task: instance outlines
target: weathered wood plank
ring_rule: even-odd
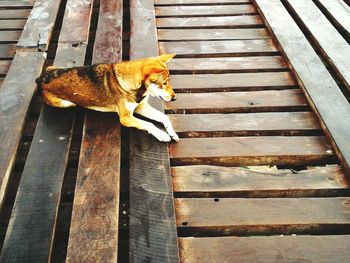
[[[2,206],[11,170],[13,166],[17,149],[20,141],[23,128],[27,113],[27,111],[36,87],[35,80],[40,74],[45,59],[43,53],[35,53],[19,52],[15,57],[12,63],[12,65],[0,90],[0,112],[1,118],[0,135],[1,141],[0,162],[0,207]]]
[[[246,3],[250,3],[250,1],[248,0],[155,0],[155,4],[158,5],[172,5],[179,4],[183,5],[190,4],[190,5],[195,4],[235,4],[233,3],[239,4]]]
[[[237,166],[248,165],[305,165],[319,164],[326,161],[333,155],[331,148],[324,137],[312,136],[309,137],[297,136],[292,137],[288,136],[260,136],[256,137],[230,137],[208,138],[183,138],[176,144],[169,144],[169,151],[170,157],[173,165],[197,164],[205,164]]]
[[[13,19],[21,19],[26,18],[29,16],[30,10],[26,9],[13,9],[1,10],[0,8],[0,20]]]
[[[11,59],[13,58],[15,54],[16,48],[15,44],[0,44],[0,58],[3,59]]]
[[[21,34],[21,31],[0,31],[0,42],[17,42]]]
[[[12,60],[0,60],[0,75],[4,75],[7,74],[8,71],[12,62]]]
[[[1,20],[0,26],[0,30],[19,30],[23,29],[24,26],[26,22],[26,19],[19,19],[17,20]]]
[[[172,73],[188,73],[207,72],[212,74],[214,73],[231,72],[264,71],[264,70],[268,71],[286,69],[287,67],[282,57],[278,56],[254,56],[252,57],[225,57],[203,58],[175,58],[168,63],[168,66]],[[262,80],[270,79],[271,82],[274,75],[277,78],[288,80],[291,85],[295,84],[289,74],[283,73],[276,74],[255,75],[256,77],[261,76],[265,76],[255,83],[248,82],[254,75],[247,77],[242,82],[242,86],[248,84],[248,86],[260,84]],[[235,75],[235,81],[241,77],[247,76],[242,74],[240,75]],[[175,75],[174,79],[178,79]]]
[[[143,132],[134,129],[130,133],[130,224],[129,262],[179,262],[176,225],[175,220],[174,204],[167,145],[156,140]],[[145,57],[158,55],[157,38],[155,21],[154,4],[153,0],[130,0],[130,7],[131,25],[130,48],[130,59],[137,59]],[[164,107],[160,101],[152,99],[150,103],[162,112]]]
[[[263,91],[235,92],[203,93],[194,93],[190,94],[184,93],[177,94],[177,101],[170,103],[166,103],[166,111],[170,113],[218,113],[241,112],[273,111],[289,111],[297,109],[302,109],[309,106],[300,89],[295,90],[287,90],[277,91],[273,90]]]
[[[260,17],[256,15],[252,15],[248,16],[237,16],[215,17],[191,17],[181,18],[177,17],[169,18],[157,18],[157,27],[160,28],[202,28],[206,27],[213,28],[219,27],[230,28],[258,27],[262,27],[263,23]]]
[[[347,172],[350,172],[350,146],[349,142],[350,119],[350,106],[335,82],[305,37],[281,3],[277,0],[266,1],[258,0],[254,0],[267,23],[270,29],[272,28],[275,35],[283,52],[288,59],[291,69],[295,73],[298,82],[307,96],[308,100],[320,119],[323,129],[330,140],[342,164]]]
[[[24,28],[21,36],[17,44],[17,48],[36,48],[40,50],[45,51],[48,49],[49,41],[50,40],[54,25],[58,12],[61,1],[53,0],[36,0],[32,9],[30,15]]]
[[[339,166],[313,167],[306,170],[296,171],[285,169],[277,169],[276,167],[262,166],[240,167],[226,167],[202,165],[195,165],[193,166],[184,166],[172,167],[171,171],[173,177],[174,191],[178,193],[189,193],[193,196],[209,197],[211,196],[220,197],[281,197],[290,196],[294,197],[317,196],[322,192],[322,196],[337,191],[349,191],[350,187],[350,183]]]
[[[188,16],[206,16],[215,15],[213,16],[223,15],[227,16],[234,15],[252,15],[257,13],[253,5],[249,4],[245,5],[228,5],[220,6],[222,5],[214,6],[170,6],[162,7],[164,6],[159,6],[155,8],[155,12],[157,17],[165,17],[169,16],[174,17],[179,16],[183,17]]]
[[[235,40],[239,39],[244,40],[251,39],[255,39],[272,38],[269,34],[266,29],[189,29],[185,30],[181,29],[158,29],[158,39],[162,41],[185,40],[216,40],[220,39],[225,40]]]
[[[184,238],[179,239],[181,262],[188,263],[192,263],[201,262],[205,263],[218,262],[231,262],[233,258],[236,262],[264,263],[277,263],[281,262],[290,263],[300,262],[321,263],[337,262],[342,263],[347,263],[350,256],[350,251],[348,248],[350,244],[350,235],[330,235],[314,236],[306,235],[304,236],[280,236],[258,237],[244,237]]]
[[[180,55],[185,55],[189,56],[200,55],[225,54],[230,54],[234,55],[237,54],[241,55],[248,54],[276,54],[277,50],[272,40],[267,39],[259,40],[238,40],[216,41],[187,41],[165,42],[159,42],[159,53],[175,53],[179,56]]]
[[[184,75],[173,75],[171,78],[171,83],[176,90],[184,92],[187,91],[196,91],[198,92],[206,90],[211,91],[220,90],[226,90],[239,88],[260,87],[268,88],[279,87],[291,87],[296,85],[293,78],[289,72],[271,72],[267,73],[247,73],[213,74]]]
[[[279,112],[275,113],[255,113],[211,114],[170,114],[169,117],[173,124],[175,130],[183,137],[199,137],[229,136],[266,135],[293,135],[304,134],[313,131],[317,131],[321,129],[313,113],[307,112]]]
[[[72,214],[66,262],[117,262],[118,252],[119,193],[120,173],[120,148],[121,144],[119,120],[115,114],[100,113],[88,111],[85,116],[82,140]],[[114,63],[121,60],[122,52],[122,0],[102,0],[100,4],[99,17],[93,53],[93,63]]]
[[[13,7],[18,8],[31,8],[33,6],[34,0],[26,0],[18,1],[20,0],[13,1],[5,0],[1,0],[0,3],[0,8],[9,8]]]

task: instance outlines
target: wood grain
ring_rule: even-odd
[[[12,60],[0,60],[0,74],[3,75],[7,74],[8,71],[12,62]]]
[[[183,55],[191,56],[198,55],[225,54],[230,54],[234,55],[237,54],[242,55],[263,53],[264,54],[277,54],[277,50],[275,46],[271,40],[263,39],[264,40],[257,39],[259,40],[238,40],[216,41],[187,41],[165,42],[159,42],[159,53],[176,53],[178,56]]]
[[[280,46],[283,50],[284,55],[288,58],[289,65],[296,76],[299,84],[305,92],[307,98],[321,122],[323,129],[330,140],[334,148],[336,153],[347,173],[350,173],[350,144],[348,143],[350,126],[350,106],[335,82],[296,24],[287,12],[282,4],[277,0],[266,1],[254,0],[257,5],[259,10],[276,36]]]
[[[21,19],[26,18],[29,16],[30,10],[26,9],[8,9],[6,10],[0,10],[0,20],[13,19]]]
[[[15,1],[4,0],[0,1],[0,7],[3,8],[9,8],[13,7],[18,8],[31,8],[33,6],[34,0],[25,0],[21,1],[17,0]]]
[[[1,30],[19,30],[23,29],[24,26],[26,22],[26,19],[19,19],[17,20],[1,20],[0,27]]]
[[[21,31],[0,31],[0,42],[17,42],[21,34]]]
[[[158,5],[172,5],[179,4],[183,5],[190,4],[190,5],[197,4],[232,4],[234,3],[239,4],[244,3],[248,3],[251,1],[247,0],[155,0],[155,4]]]
[[[15,56],[15,52],[16,48],[15,44],[0,44],[0,58],[3,59],[11,59]]]
[[[204,263],[219,262],[231,262],[234,258],[237,262],[264,263],[278,263],[282,262],[289,263],[301,262],[320,263],[327,263],[332,262],[347,263],[350,256],[349,248],[350,240],[350,235],[341,235],[337,236],[333,235],[314,236],[307,235],[303,236],[280,236],[258,237],[231,237],[199,238],[179,238],[181,262],[188,263],[193,263],[200,262]]]
[[[332,157],[333,153],[330,146],[324,137],[314,136],[305,137],[301,136],[260,136],[256,137],[229,137],[207,138],[183,138],[178,143],[169,145],[169,152],[172,165],[205,164],[232,166],[237,166],[248,165],[252,166],[257,165],[306,165],[319,164],[328,160]]]
[[[289,111],[306,108],[308,104],[305,98],[300,90],[285,90],[283,91],[260,91],[238,92],[201,93],[183,93],[177,94],[177,101],[170,103],[166,103],[166,111],[169,113],[213,113],[246,112],[269,111]]]

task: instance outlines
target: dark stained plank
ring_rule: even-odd
[[[251,1],[247,0],[155,0],[155,4],[158,5],[172,5],[179,4],[183,5],[190,4],[235,4],[233,3],[239,4],[244,3],[248,3]]]
[[[264,29],[189,29],[185,30],[181,29],[158,29],[158,38],[160,41],[179,40],[215,40],[222,39],[229,40],[240,39],[244,40],[251,39],[256,39],[271,38],[268,32]]]
[[[177,101],[170,103],[166,103],[166,111],[170,113],[218,113],[241,112],[273,111],[289,111],[297,109],[302,109],[308,106],[306,99],[300,90],[296,89],[297,90],[267,91],[232,92],[206,93],[183,93],[177,94]]]
[[[217,41],[187,41],[165,42],[159,42],[159,53],[175,53],[179,56],[180,55],[185,55],[189,56],[200,55],[223,54],[243,55],[252,54],[276,54],[277,50],[272,40],[267,39],[257,40],[239,40]]]
[[[66,262],[117,262],[118,252],[118,227],[119,217],[120,150],[121,144],[119,119],[116,114],[110,114],[87,111],[85,117],[82,141],[73,206]],[[94,46],[92,63],[113,63],[121,61],[122,49],[122,0],[102,0],[100,4],[99,19]]]
[[[1,143],[0,160],[0,207],[2,206],[11,170],[13,166],[17,149],[20,141],[23,128],[27,113],[28,108],[36,88],[35,80],[40,74],[45,59],[43,53],[39,53],[19,52],[15,57],[12,63],[12,65],[0,90],[0,113],[1,117],[0,136]]]
[[[203,165],[195,165],[191,166],[184,166],[172,167],[172,171],[174,191],[178,193],[188,193],[192,196],[211,197],[209,196],[222,197],[233,197],[237,196],[244,197],[296,197],[318,195],[322,192],[322,196],[328,193],[345,191],[349,191],[350,187],[350,183],[339,166],[313,167],[307,170],[295,171],[287,169],[277,169],[276,167],[262,166],[240,167],[227,167]]]
[[[294,135],[303,134],[312,131],[320,130],[321,129],[312,112],[277,112],[275,113],[255,113],[211,114],[170,114],[169,117],[173,124],[175,130],[179,133],[181,137],[195,137],[229,136],[266,135]]]
[[[0,60],[0,75],[4,75],[7,74],[8,71],[10,67],[12,60]]]
[[[0,2],[0,8],[7,8],[11,7],[14,8],[31,8],[33,6],[34,0],[20,0],[22,1],[17,0],[15,1],[3,0],[1,1]]]
[[[15,54],[16,46],[13,44],[0,44],[0,59],[11,59],[13,58]]]
[[[0,42],[17,42],[21,34],[21,31],[0,31]]]
[[[41,110],[30,151],[27,158],[22,175],[8,228],[2,250],[0,261],[9,262],[48,262],[51,258],[58,209],[61,198],[62,183],[67,166],[69,150],[72,138],[72,132],[75,114],[74,109],[64,109],[54,108],[44,105]],[[75,21],[76,17],[70,17],[74,14],[78,16],[91,10],[91,2],[83,0],[68,0],[67,7],[63,20],[63,28],[69,31],[61,32],[66,39],[70,39],[71,43],[63,43],[60,36],[58,48],[54,63],[55,66],[63,66],[71,65],[73,59],[76,65],[83,65],[85,57],[85,52],[88,39],[84,39],[82,45],[75,45],[71,44],[82,40],[81,36],[88,36],[87,32],[90,24],[90,16],[80,23],[79,29],[82,31],[68,30],[68,25]]]
[[[244,71],[244,72],[249,71],[277,70],[286,69],[287,67],[282,57],[278,56],[254,56],[252,57],[231,57],[197,58],[176,58],[170,61],[168,64],[169,69],[174,73],[183,72],[209,72],[211,73],[227,71],[237,72]],[[272,76],[280,76],[281,79],[286,78],[293,85],[292,79],[289,74],[283,73],[279,73],[277,74],[268,74],[260,75],[258,74],[254,76],[263,76],[260,81],[265,80],[268,75],[271,81]],[[242,80],[242,85],[248,81],[254,75],[250,75],[250,77],[247,77],[243,82]],[[236,75],[235,80],[240,76],[243,77],[246,75]],[[253,84],[256,85],[257,83]]]
[[[19,30],[23,29],[24,26],[26,22],[26,19],[19,19],[17,20],[1,20],[0,26],[0,30]]]
[[[266,88],[281,87],[289,87],[297,85],[289,72],[270,72],[268,73],[241,73],[219,74],[209,74],[187,75],[173,75],[171,78],[171,83],[176,91],[196,91],[198,92],[206,90],[212,91],[219,90],[226,90],[239,88],[246,87],[246,88],[253,87],[262,87]]]
[[[321,50],[323,55],[333,68],[337,75],[350,91],[350,70],[349,72],[350,65],[349,61],[350,53],[350,47],[349,45],[322,13],[313,2],[309,1],[294,0],[292,1],[287,1],[296,15],[310,32],[314,41],[317,46]],[[350,7],[349,12],[350,14]]]
[[[0,20],[13,19],[21,19],[26,18],[29,16],[30,10],[28,9],[8,9],[6,10],[0,10]]]
[[[159,142],[144,132],[134,129],[130,133],[130,198],[129,257],[129,262],[179,262],[179,256],[177,240],[177,232],[175,220],[174,203],[167,144]],[[157,37],[155,21],[154,4],[154,0],[130,0],[130,7],[131,26],[130,47],[130,59],[136,59],[158,55]],[[159,100],[151,99],[150,104],[162,112],[164,107]]]
[[[339,159],[347,172],[350,173],[350,146],[349,142],[350,119],[350,105],[327,70],[294,21],[287,12],[282,4],[277,0],[266,1],[258,0],[254,0],[267,23],[270,29],[273,28],[273,31],[284,54],[288,59],[291,68],[297,77],[298,82],[307,95],[307,98],[321,122],[322,127],[333,146]]]
[[[53,0],[36,0],[32,9],[30,15],[24,28],[21,37],[18,42],[17,45],[18,48],[35,48],[44,51],[48,49],[49,40],[50,40],[54,25],[58,12],[59,7],[61,1]]]
[[[181,262],[188,263],[195,263],[200,262],[204,263],[219,262],[229,262],[233,259],[238,262],[263,263],[278,263],[282,262],[289,263],[301,262],[318,263],[326,263],[333,262],[344,263],[348,262],[350,255],[350,251],[348,248],[350,244],[350,235],[330,235],[314,236],[306,235],[304,236],[280,236],[258,237],[216,237],[210,238],[206,237],[202,238],[180,238],[179,241]]]
[[[259,136],[255,137],[229,137],[207,138],[183,138],[176,144],[170,144],[169,149],[171,161],[173,165],[201,164],[207,164],[231,166],[254,165],[307,165],[318,164],[327,161],[333,154],[331,148],[324,137],[312,136],[308,137],[300,136]]]
[[[188,16],[213,16],[223,15],[227,16],[234,15],[249,15],[256,14],[256,11],[252,4],[246,5],[227,5],[221,6],[223,5],[213,6],[171,6],[159,7],[161,6],[155,8],[155,12],[157,17],[164,17],[169,16],[174,17],[179,16],[183,17]]]
[[[232,28],[255,27],[262,27],[263,23],[260,17],[256,15],[251,15],[247,16],[236,16],[214,17],[190,17],[181,18],[177,17],[169,18],[157,18],[157,28],[196,28],[213,27],[211,28],[219,27]]]

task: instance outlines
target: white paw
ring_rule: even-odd
[[[174,132],[170,134],[169,134],[173,141],[174,140],[176,142],[180,141],[179,140],[179,136]]]
[[[169,142],[171,141],[171,137],[166,133],[160,130],[151,134],[158,139],[160,141],[165,142]]]

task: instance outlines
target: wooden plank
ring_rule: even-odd
[[[174,73],[183,73],[187,72],[196,73],[203,72],[214,73],[233,72],[262,71],[267,70],[265,71],[279,70],[286,69],[287,66],[284,61],[282,57],[278,56],[254,56],[252,57],[225,57],[203,58],[176,58],[170,61],[168,64],[169,69]],[[264,74],[265,77],[260,80],[265,80],[267,76],[270,76],[270,81],[273,76],[280,76],[282,80],[284,78],[290,81],[292,85],[294,84],[292,79],[290,75],[285,73],[280,74]],[[247,83],[247,80],[251,79],[251,74],[242,84]],[[236,75],[235,79],[240,76],[243,77],[246,75]],[[248,82],[248,86],[253,84]],[[178,77],[174,76],[175,80]],[[259,74],[254,76],[260,76]]]
[[[216,262],[229,262],[233,259],[238,262],[253,262],[267,263],[278,262],[293,263],[297,262],[326,263],[332,262],[347,263],[350,256],[350,251],[348,248],[350,244],[350,235],[332,235],[312,236],[306,235],[304,236],[280,236],[258,237],[244,237],[184,238],[179,239],[181,262],[192,263],[201,262],[205,263]]]
[[[323,129],[330,140],[342,164],[347,172],[350,172],[350,146],[349,142],[350,119],[350,105],[325,67],[298,27],[282,5],[278,0],[264,1],[258,0],[254,0],[267,23],[274,33],[284,54],[288,59],[291,69],[297,77],[297,81],[305,92],[308,100],[320,119]]]
[[[51,258],[58,209],[61,198],[61,192],[64,174],[66,169],[72,134],[75,111],[71,109],[62,109],[54,108],[44,105],[41,111],[31,147],[22,175],[7,232],[3,246],[0,261],[9,262],[48,262]],[[68,43],[62,43],[60,38],[54,65],[63,67],[71,64],[73,59],[76,65],[83,65],[88,38],[86,38],[81,45],[72,45]],[[64,29],[70,23],[73,14],[74,19],[81,14],[86,14],[86,9],[91,11],[91,2],[84,0],[67,0],[67,8],[63,20]],[[86,35],[90,24],[90,17],[86,17],[85,21],[80,21],[81,32],[74,30],[60,33],[73,42],[76,39],[81,40],[81,35]]]
[[[12,59],[14,57],[16,49],[16,46],[13,44],[0,44],[0,58],[3,59]]]
[[[177,226],[183,226],[187,228],[197,228],[209,232],[225,232],[225,234],[242,233],[250,234],[255,233],[276,233],[280,234],[295,233],[304,233],[308,231],[322,231],[322,229],[330,229],[347,231],[350,226],[350,216],[348,210],[350,201],[348,197],[340,197],[338,198],[248,198],[223,198],[219,199],[205,198],[179,198],[175,199],[175,204],[177,215]]]
[[[120,167],[120,148],[121,144],[119,120],[115,114],[100,113],[88,111],[85,116],[82,141],[73,206],[66,262],[117,262],[118,252],[118,232]],[[113,63],[121,61],[122,51],[122,0],[102,0],[100,4],[99,17],[94,47],[92,63]]]
[[[328,160],[333,154],[331,148],[324,137],[312,136],[307,137],[301,136],[296,136],[292,137],[288,136],[260,136],[256,137],[228,137],[206,138],[183,138],[176,144],[169,144],[169,151],[172,165],[202,164],[223,165],[227,166],[258,165],[306,165],[319,164]]]
[[[174,203],[167,145],[156,140],[143,132],[133,129],[130,133],[130,198],[129,259],[130,262],[179,262],[177,238],[177,231],[175,221]],[[158,55],[157,38],[155,21],[154,4],[153,0],[130,0],[130,7],[131,26],[130,47],[130,59],[137,59],[145,57]],[[159,100],[151,99],[150,103],[159,110],[163,111],[164,107]]]
[[[244,40],[251,39],[255,39],[272,38],[265,29],[189,29],[185,30],[181,29],[158,29],[158,38],[160,41],[189,40],[219,40],[217,39],[226,40],[230,40],[239,39]]]
[[[159,42],[159,53],[176,53],[178,56],[183,55],[189,56],[202,55],[225,54],[237,55],[260,54],[277,54],[277,50],[272,40],[268,39],[260,39],[256,40],[238,40],[216,41],[187,41],[165,42]]]
[[[0,8],[0,20],[13,19],[21,19],[26,18],[29,16],[30,10],[26,9],[13,9],[1,10]]]
[[[197,197],[236,197],[286,197],[319,196],[321,192],[323,197],[328,194],[336,192],[348,191],[350,187],[350,182],[345,175],[339,166],[313,167],[306,170],[297,171],[286,169],[277,169],[276,167],[264,166],[238,167],[226,167],[202,165],[195,165],[193,166],[184,166],[172,167],[172,171],[174,190],[177,194],[182,193],[188,193]]]
[[[12,63],[12,65],[0,90],[0,113],[1,117],[0,136],[1,140],[0,163],[0,209],[3,204],[4,197],[12,168],[14,164],[17,149],[20,141],[23,128],[26,117],[27,111],[36,87],[35,80],[40,74],[45,59],[43,53],[37,53],[19,52],[15,57]]]
[[[279,112],[275,113],[260,113],[206,114],[171,114],[169,117],[173,124],[174,128],[181,137],[193,137],[240,136],[263,135],[294,135],[303,134],[321,129],[313,114],[309,112]]]
[[[350,70],[349,72],[350,65],[349,61],[350,53],[350,47],[349,45],[322,13],[312,1],[306,1],[294,0],[292,1],[287,1],[297,17],[311,33],[311,35],[316,45],[321,51],[323,55],[341,80],[350,91]],[[350,14],[350,7],[349,12]]]
[[[4,75],[7,74],[8,71],[12,62],[12,60],[0,60],[0,75]]]
[[[0,8],[31,8],[33,6],[34,0],[26,0],[18,1],[20,0],[13,1],[5,0],[1,0],[0,3]]]
[[[187,91],[198,91],[196,92],[205,91],[228,90],[232,90],[244,87],[246,88],[261,87],[267,88],[280,87],[291,87],[296,85],[290,73],[288,72],[271,72],[267,73],[247,73],[213,74],[184,75],[173,75],[171,78],[171,83],[176,91],[186,92]]]
[[[0,31],[0,42],[17,42],[21,34],[21,31]]]
[[[250,1],[248,0],[155,0],[155,4],[158,5],[175,5],[177,4],[182,5],[191,4],[189,5],[198,4],[234,4],[250,3]]]
[[[1,20],[0,26],[0,30],[19,30],[23,29],[24,26],[26,22],[26,19],[19,19],[17,20]]]
[[[159,6],[155,8],[155,12],[157,17],[167,17],[169,16],[174,17],[178,16],[182,17],[189,16],[216,16],[221,15],[225,16],[236,15],[249,15],[256,14],[256,11],[252,4],[246,5],[228,5],[220,6],[222,5],[214,6],[168,6],[162,7],[164,6]]]
[[[157,18],[157,27],[160,28],[203,28],[207,27],[212,28],[220,27],[229,28],[237,28],[258,27],[262,27],[263,23],[260,17],[256,15],[251,15],[249,16],[236,16],[214,17],[188,17],[182,18],[178,17],[166,18]]]
[[[47,51],[54,25],[58,12],[61,1],[51,0],[36,0],[32,9],[30,15],[24,28],[21,37],[18,42],[17,45],[18,48],[35,48],[43,51]]]
[[[289,111],[308,107],[308,104],[300,89],[288,90],[277,91],[273,90],[263,91],[235,92],[203,93],[195,93],[189,94],[185,93],[177,94],[177,101],[170,103],[166,103],[166,111],[170,113],[218,113],[241,112],[273,111]]]

